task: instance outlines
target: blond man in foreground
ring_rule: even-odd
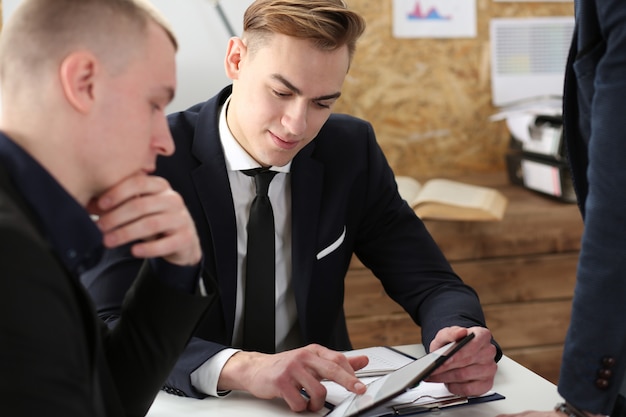
[[[213,296],[214,287],[206,288],[211,296],[193,296],[200,271],[201,252],[195,227],[181,199],[162,178],[151,176],[158,155],[171,155],[175,149],[163,112],[175,93],[175,38],[163,20],[146,3],[136,0],[24,0],[0,34],[0,84],[3,102],[0,129],[0,272],[0,317],[0,402],[4,416],[144,416]],[[111,331],[99,320],[77,276],[97,263],[105,247],[113,247],[133,241],[132,255],[145,260],[133,286],[127,294],[119,324]],[[177,270],[175,281],[159,278],[163,269]],[[95,223],[89,214],[99,216]]]

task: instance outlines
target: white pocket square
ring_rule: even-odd
[[[343,231],[341,235],[337,240],[327,247],[318,253],[316,257],[318,261],[319,260],[331,253],[339,247],[343,242],[345,238],[346,234],[346,229],[345,225]]]

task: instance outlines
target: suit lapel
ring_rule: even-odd
[[[292,164],[291,173],[292,212],[292,277],[297,308],[304,340],[307,340],[306,330],[308,326],[303,321],[309,316],[306,312],[309,289],[314,268],[316,250],[317,234],[322,193],[324,168],[320,162],[312,158],[312,154],[315,147],[314,141],[298,153]]]
[[[202,206],[205,216],[210,228],[211,245],[214,249],[212,254],[204,254],[210,271],[212,263],[218,277],[213,277],[218,283],[228,337],[232,339],[232,331],[234,327],[236,295],[237,257],[237,233],[235,216],[225,159],[219,138],[218,119],[219,109],[230,93],[229,88],[221,92],[217,97],[209,101],[200,111],[192,145],[192,153],[200,161],[200,165],[191,172],[192,180]]]

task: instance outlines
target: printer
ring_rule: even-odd
[[[576,203],[576,197],[564,145],[563,134],[563,121],[561,113],[549,112],[542,114],[534,112],[520,112],[507,115],[506,121],[510,134],[510,140],[505,159],[508,176],[511,183],[516,184],[567,203]]]

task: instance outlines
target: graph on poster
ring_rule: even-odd
[[[422,11],[421,3],[418,0],[413,11],[407,14],[408,19],[415,19],[420,20],[418,19],[435,20],[450,20],[452,17],[449,15],[442,15],[435,7],[429,8],[426,12]]]
[[[475,0],[393,0],[393,35],[398,38],[463,38],[476,36],[476,5]]]

